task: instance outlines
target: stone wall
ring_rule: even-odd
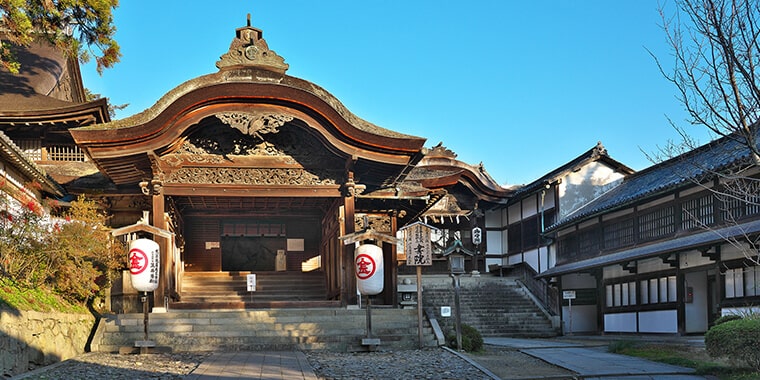
[[[83,353],[91,330],[95,321],[94,317],[89,314],[67,314],[51,312],[20,311],[7,308],[0,308],[0,377],[6,377],[23,373],[32,368],[51,364],[74,357]]]

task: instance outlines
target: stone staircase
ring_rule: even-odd
[[[256,272],[256,292],[247,291],[247,276],[251,272],[183,272],[180,301],[170,303],[170,309],[238,309],[294,307],[325,307],[338,306],[339,302],[326,300],[326,292],[325,277],[322,271],[303,272],[289,271],[281,272]]]
[[[341,352],[366,351],[367,347],[361,345],[362,339],[367,337],[366,326],[366,309],[322,308],[278,309],[237,311],[233,310],[215,311],[172,311],[165,313],[151,313],[149,317],[149,340],[154,341],[158,347],[168,347],[175,352],[268,350],[327,350]],[[397,350],[418,348],[419,344],[416,309],[372,308],[372,337],[380,339],[379,350]],[[136,341],[144,340],[144,330],[143,313],[109,315],[101,321],[91,347],[93,351],[106,352],[118,352],[120,347],[132,347]],[[425,347],[437,346],[434,333],[426,321],[423,330],[423,343]]]
[[[513,278],[488,276],[476,277],[461,275],[460,280],[460,292],[461,322],[477,329],[483,336],[516,337],[548,337],[558,335],[558,330],[553,327],[552,321]],[[453,331],[455,322],[454,295],[452,280],[449,276],[426,276],[423,280],[423,306],[433,309],[444,332]],[[451,306],[451,317],[441,317],[440,310],[441,306]]]

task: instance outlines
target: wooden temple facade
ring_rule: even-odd
[[[173,89],[148,110],[125,119],[69,130],[74,140],[98,168],[99,173],[70,183],[70,191],[89,193],[103,200],[111,215],[114,228],[134,223],[145,210],[150,211],[150,224],[174,234],[172,239],[156,238],[162,253],[161,284],[154,297],[156,304],[182,303],[182,277],[191,272],[304,272],[316,269],[323,273],[326,286],[325,300],[341,305],[354,303],[357,299],[353,263],[354,245],[343,245],[338,238],[366,227],[393,236],[406,224],[427,217],[452,230],[469,230],[482,216],[476,209],[503,203],[507,191],[495,183],[482,168],[456,161],[456,155],[442,147],[424,148],[425,139],[384,129],[352,115],[336,98],[317,85],[285,74],[288,67],[283,58],[268,48],[261,31],[249,25],[238,29],[229,49],[217,62],[218,72],[192,79]],[[396,304],[396,281],[400,253],[396,246],[384,243],[385,289],[376,302],[389,305]]]

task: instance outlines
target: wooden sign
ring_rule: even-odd
[[[406,264],[410,266],[428,266],[432,265],[432,252],[431,231],[433,227],[418,222],[403,228],[404,234],[406,256],[407,260]]]

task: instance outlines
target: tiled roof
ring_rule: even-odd
[[[0,130],[0,160],[7,162],[32,180],[38,181],[42,185],[44,190],[59,197],[65,195],[65,190],[56,182],[51,178],[31,160],[25,156],[21,149],[17,146]]]
[[[692,249],[696,249],[708,245],[723,241],[727,238],[744,236],[760,232],[760,220],[755,220],[742,224],[729,226],[716,230],[708,230],[647,245],[629,248],[609,254],[559,265],[540,273],[538,277],[550,277],[616,264]]]
[[[726,168],[748,158],[750,154],[749,150],[742,140],[734,137],[723,137],[693,150],[650,167],[627,177],[617,186],[607,192],[548,228],[547,233],[572,223],[579,222],[599,214],[630,206],[632,204],[674,189],[686,183],[704,180],[716,171]]]

